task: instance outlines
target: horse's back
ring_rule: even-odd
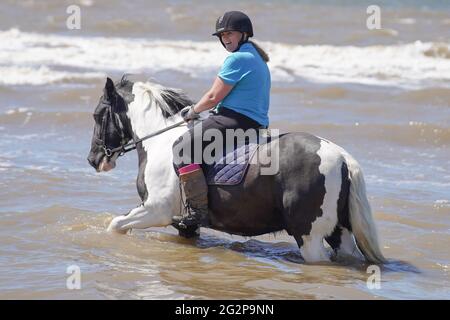
[[[211,214],[211,220],[214,228],[232,233],[247,235],[257,235],[286,229],[290,223],[286,219],[286,207],[297,208],[299,204],[303,203],[306,215],[317,216],[317,211],[325,195],[325,182],[324,175],[320,168],[322,160],[320,152],[327,141],[311,134],[301,133],[286,133],[272,139],[267,143],[260,145],[258,150],[253,157],[244,180],[241,184],[234,186],[210,186],[209,195]]]

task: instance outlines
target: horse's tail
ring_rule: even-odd
[[[352,230],[357,242],[358,247],[369,262],[379,264],[386,262],[386,261],[380,249],[375,223],[373,219],[370,205],[367,198],[364,178],[360,167],[358,163],[351,155],[344,151],[343,154],[349,171],[350,187],[350,191],[348,200],[349,204],[349,213]]]

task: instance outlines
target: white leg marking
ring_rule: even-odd
[[[318,262],[326,262],[330,261],[330,256],[324,246],[323,242],[323,238],[320,236],[313,236],[315,237],[307,236],[302,236],[303,244],[300,250],[301,254],[305,261],[313,263]]]
[[[119,233],[126,233],[130,229],[134,228],[139,229],[143,229],[151,227],[155,227],[166,226],[171,223],[171,219],[169,215],[163,215],[153,214],[149,212],[147,208],[142,205],[136,208],[135,208],[127,215],[119,216],[114,218],[111,222],[108,228],[108,231],[115,231]]]

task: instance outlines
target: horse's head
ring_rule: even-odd
[[[103,94],[95,110],[93,115],[95,123],[90,151],[87,160],[98,172],[112,170],[115,166],[115,162],[121,151],[117,149],[124,145],[133,138],[130,121],[126,114],[127,110],[127,103],[120,93],[119,94],[111,79],[107,78]]]

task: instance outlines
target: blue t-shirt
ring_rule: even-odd
[[[269,126],[268,112],[270,100],[271,76],[267,64],[261,57],[253,45],[249,43],[244,43],[238,51],[232,53],[226,58],[218,75],[226,84],[234,86],[228,95],[218,104],[218,109],[222,106],[240,113],[252,119],[265,126]]]

